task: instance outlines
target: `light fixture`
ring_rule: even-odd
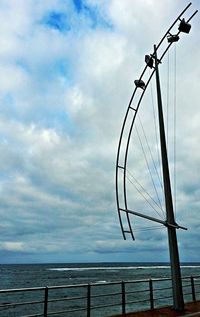
[[[145,89],[145,85],[144,80],[143,82],[140,78],[139,80],[135,80],[134,82],[137,88]]]
[[[189,33],[191,28],[191,25],[185,21],[184,17],[181,21],[178,29],[180,32]]]
[[[177,42],[179,39],[179,37],[176,33],[175,35],[169,34],[167,37],[167,41],[170,43]]]
[[[153,66],[153,64],[154,62],[152,57],[148,55],[145,55],[145,61],[148,67],[149,66],[151,69]]]

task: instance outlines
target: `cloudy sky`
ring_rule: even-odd
[[[137,233],[135,242],[122,239],[116,208],[115,193],[115,166],[118,141],[124,115],[134,87],[134,81],[140,74],[144,67],[144,55],[152,51],[153,44],[158,42],[172,22],[188,3],[184,0],[51,0],[1,0],[0,5],[0,145],[1,149],[0,164],[0,249],[1,263],[121,261],[168,261],[167,237],[165,230]],[[200,68],[198,63],[200,54],[199,32],[200,28],[199,14],[192,21],[192,29],[189,35],[183,35],[181,41],[177,43],[177,92],[178,122],[180,129],[178,136],[179,153],[177,167],[179,171],[178,188],[178,219],[181,225],[187,226],[189,230],[180,232],[178,236],[180,243],[180,255],[182,261],[200,261],[199,243],[200,237],[200,214],[199,131],[200,114],[199,103],[199,88]],[[195,0],[188,14],[192,13],[198,8],[199,2]]]

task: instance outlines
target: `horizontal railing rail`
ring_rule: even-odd
[[[4,317],[11,316],[29,317],[50,316],[74,316],[74,315],[83,317],[108,316],[114,314],[118,314],[147,309],[152,309],[172,304],[172,290],[170,278],[163,278],[157,279],[152,279],[117,281],[112,282],[70,285],[64,285],[44,287],[25,288],[15,289],[8,289],[0,290],[0,316]],[[200,276],[186,276],[182,278],[184,297],[185,302],[190,302],[200,300]]]

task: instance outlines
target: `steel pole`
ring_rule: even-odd
[[[176,226],[174,215],[170,179],[168,159],[166,143],[165,131],[163,115],[162,102],[160,82],[158,64],[159,62],[157,58],[156,46],[154,45],[155,68],[156,76],[157,97],[158,107],[159,126],[160,134],[160,143],[161,149],[162,167],[165,199],[166,211],[166,218],[168,224],[173,225],[167,227],[168,232],[169,252],[170,256],[171,272],[172,279],[173,299],[174,309],[179,310],[184,310],[184,303],[182,286],[180,265],[178,247],[176,232],[176,228],[172,226]]]

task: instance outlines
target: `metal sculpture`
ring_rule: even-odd
[[[162,105],[162,99],[160,85],[159,70],[159,66],[170,47],[180,39],[180,32],[189,33],[191,28],[190,21],[198,11],[197,10],[186,20],[182,17],[191,5],[190,2],[175,20],[157,45],[154,45],[153,53],[145,56],[145,62],[146,64],[140,77],[135,82],[135,88],[131,97],[125,116],[121,131],[117,153],[116,172],[116,195],[118,215],[123,238],[125,239],[128,233],[134,241],[135,240],[130,215],[143,218],[163,225],[167,228],[168,234],[169,248],[171,268],[173,297],[174,309],[179,310],[183,310],[184,306],[179,257],[178,247],[176,233],[176,229],[186,229],[175,222],[171,189],[166,141]],[[162,220],[134,210],[130,210],[128,206],[127,195],[127,163],[130,141],[137,113],[146,90],[154,74],[155,74],[156,78],[157,98],[159,122],[160,142],[160,146],[162,162],[162,170],[165,201],[166,219]],[[123,186],[119,186],[121,179],[119,175],[122,171]],[[177,32],[172,35],[172,31],[179,23]],[[149,69],[149,74],[145,82],[144,78],[147,73],[147,69]],[[137,94],[137,104],[133,105],[136,96]],[[129,131],[126,136],[125,129]],[[124,223],[123,216],[125,214],[125,221]]]

